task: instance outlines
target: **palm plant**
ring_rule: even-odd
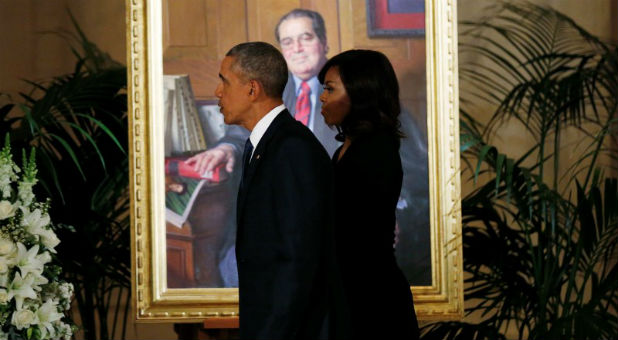
[[[130,288],[129,221],[127,135],[126,68],[113,60],[88,40],[70,14],[77,33],[65,32],[57,33],[68,40],[77,59],[73,73],[56,77],[48,82],[32,83],[32,93],[21,93],[22,102],[16,103],[10,102],[0,107],[0,133],[9,133],[15,150],[35,146],[41,187],[52,201],[51,218],[58,223],[57,232],[62,242],[58,248],[58,261],[66,278],[75,288],[75,298],[85,338],[90,339],[124,338],[128,312],[117,308],[128,305]],[[8,115],[18,108],[22,114]]]
[[[424,336],[430,338],[488,339],[505,338],[505,331],[510,330],[519,338],[615,338],[618,334],[618,265],[616,259],[618,240],[618,187],[614,168],[615,154],[611,142],[615,144],[617,132],[618,78],[618,49],[594,37],[569,18],[554,10],[524,2],[500,2],[487,17],[477,22],[466,22],[460,52],[464,60],[472,54],[479,61],[461,65],[461,136],[462,156],[467,168],[462,174],[476,183],[476,188],[462,198],[463,243],[466,278],[465,299],[470,306],[466,314],[475,314],[482,319],[478,324],[455,322],[430,324],[423,329]],[[489,143],[503,125],[519,120],[533,144],[521,155],[506,155]],[[571,150],[583,148],[571,166],[562,166],[560,157],[566,145]],[[492,115],[484,125],[473,118],[479,103],[492,108]],[[574,129],[583,137],[579,144],[565,139]]]

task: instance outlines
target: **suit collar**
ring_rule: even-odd
[[[263,117],[259,120],[253,129],[249,137],[254,148],[258,146],[261,139],[268,129],[272,122],[281,112],[285,110],[285,106],[282,104],[273,109]]]
[[[272,138],[280,129],[280,125],[287,121],[294,121],[290,114],[285,110],[284,110],[274,118],[272,122],[264,133],[258,144],[254,147],[253,156],[247,168],[247,173],[245,177],[246,184],[249,184],[252,177],[255,171],[262,159],[262,154],[267,150],[269,142]]]

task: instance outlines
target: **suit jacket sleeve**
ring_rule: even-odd
[[[321,314],[316,311],[316,302],[324,298],[323,294],[325,286],[324,260],[325,247],[329,246],[327,237],[331,227],[332,209],[332,170],[330,162],[324,150],[310,140],[292,137],[285,140],[277,154],[276,161],[278,165],[276,178],[280,179],[274,190],[274,204],[275,222],[282,241],[278,246],[278,265],[275,274],[273,291],[276,295],[270,321],[264,328],[264,333],[271,337],[293,338],[303,332],[303,325],[307,325],[307,319]]]

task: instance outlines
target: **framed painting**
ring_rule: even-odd
[[[425,0],[366,0],[367,16],[367,32],[370,37],[402,37],[425,36]]]
[[[398,264],[408,279],[414,298],[417,315],[420,320],[443,320],[460,318],[463,314],[463,281],[460,202],[456,0],[427,0],[422,3],[422,24],[424,34],[409,36],[394,32],[386,38],[374,34],[369,17],[383,1],[323,0],[235,0],[226,2],[209,0],[127,0],[128,90],[130,115],[131,237],[133,306],[136,320],[146,322],[193,322],[216,318],[238,318],[238,283],[235,259],[235,202],[240,170],[223,162],[204,173],[196,173],[185,162],[190,157],[227,146],[232,157],[241,157],[233,141],[247,139],[248,131],[223,123],[214,94],[220,62],[231,47],[245,41],[266,41],[280,48],[289,65],[291,81],[297,75],[291,51],[301,51],[304,45],[300,38],[286,40],[285,22],[299,13],[310,16],[309,29],[318,37],[324,59],[343,51],[360,48],[379,50],[391,60],[400,84],[401,124],[404,135],[400,151],[404,173],[403,186],[397,207],[394,246]],[[388,13],[417,11],[419,7],[407,7],[393,2]],[[321,142],[319,120],[316,116],[307,124]],[[378,29],[397,30],[417,27],[392,28],[387,15]],[[338,145],[324,141],[323,145],[331,154]]]

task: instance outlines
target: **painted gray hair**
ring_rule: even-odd
[[[301,18],[305,17],[311,19],[313,29],[316,35],[322,44],[326,45],[327,38],[326,37],[326,32],[325,23],[323,18],[320,13],[312,10],[304,9],[297,8],[292,10],[281,17],[275,28],[275,36],[278,42],[280,42],[279,28],[282,22],[289,19],[297,18]]]

